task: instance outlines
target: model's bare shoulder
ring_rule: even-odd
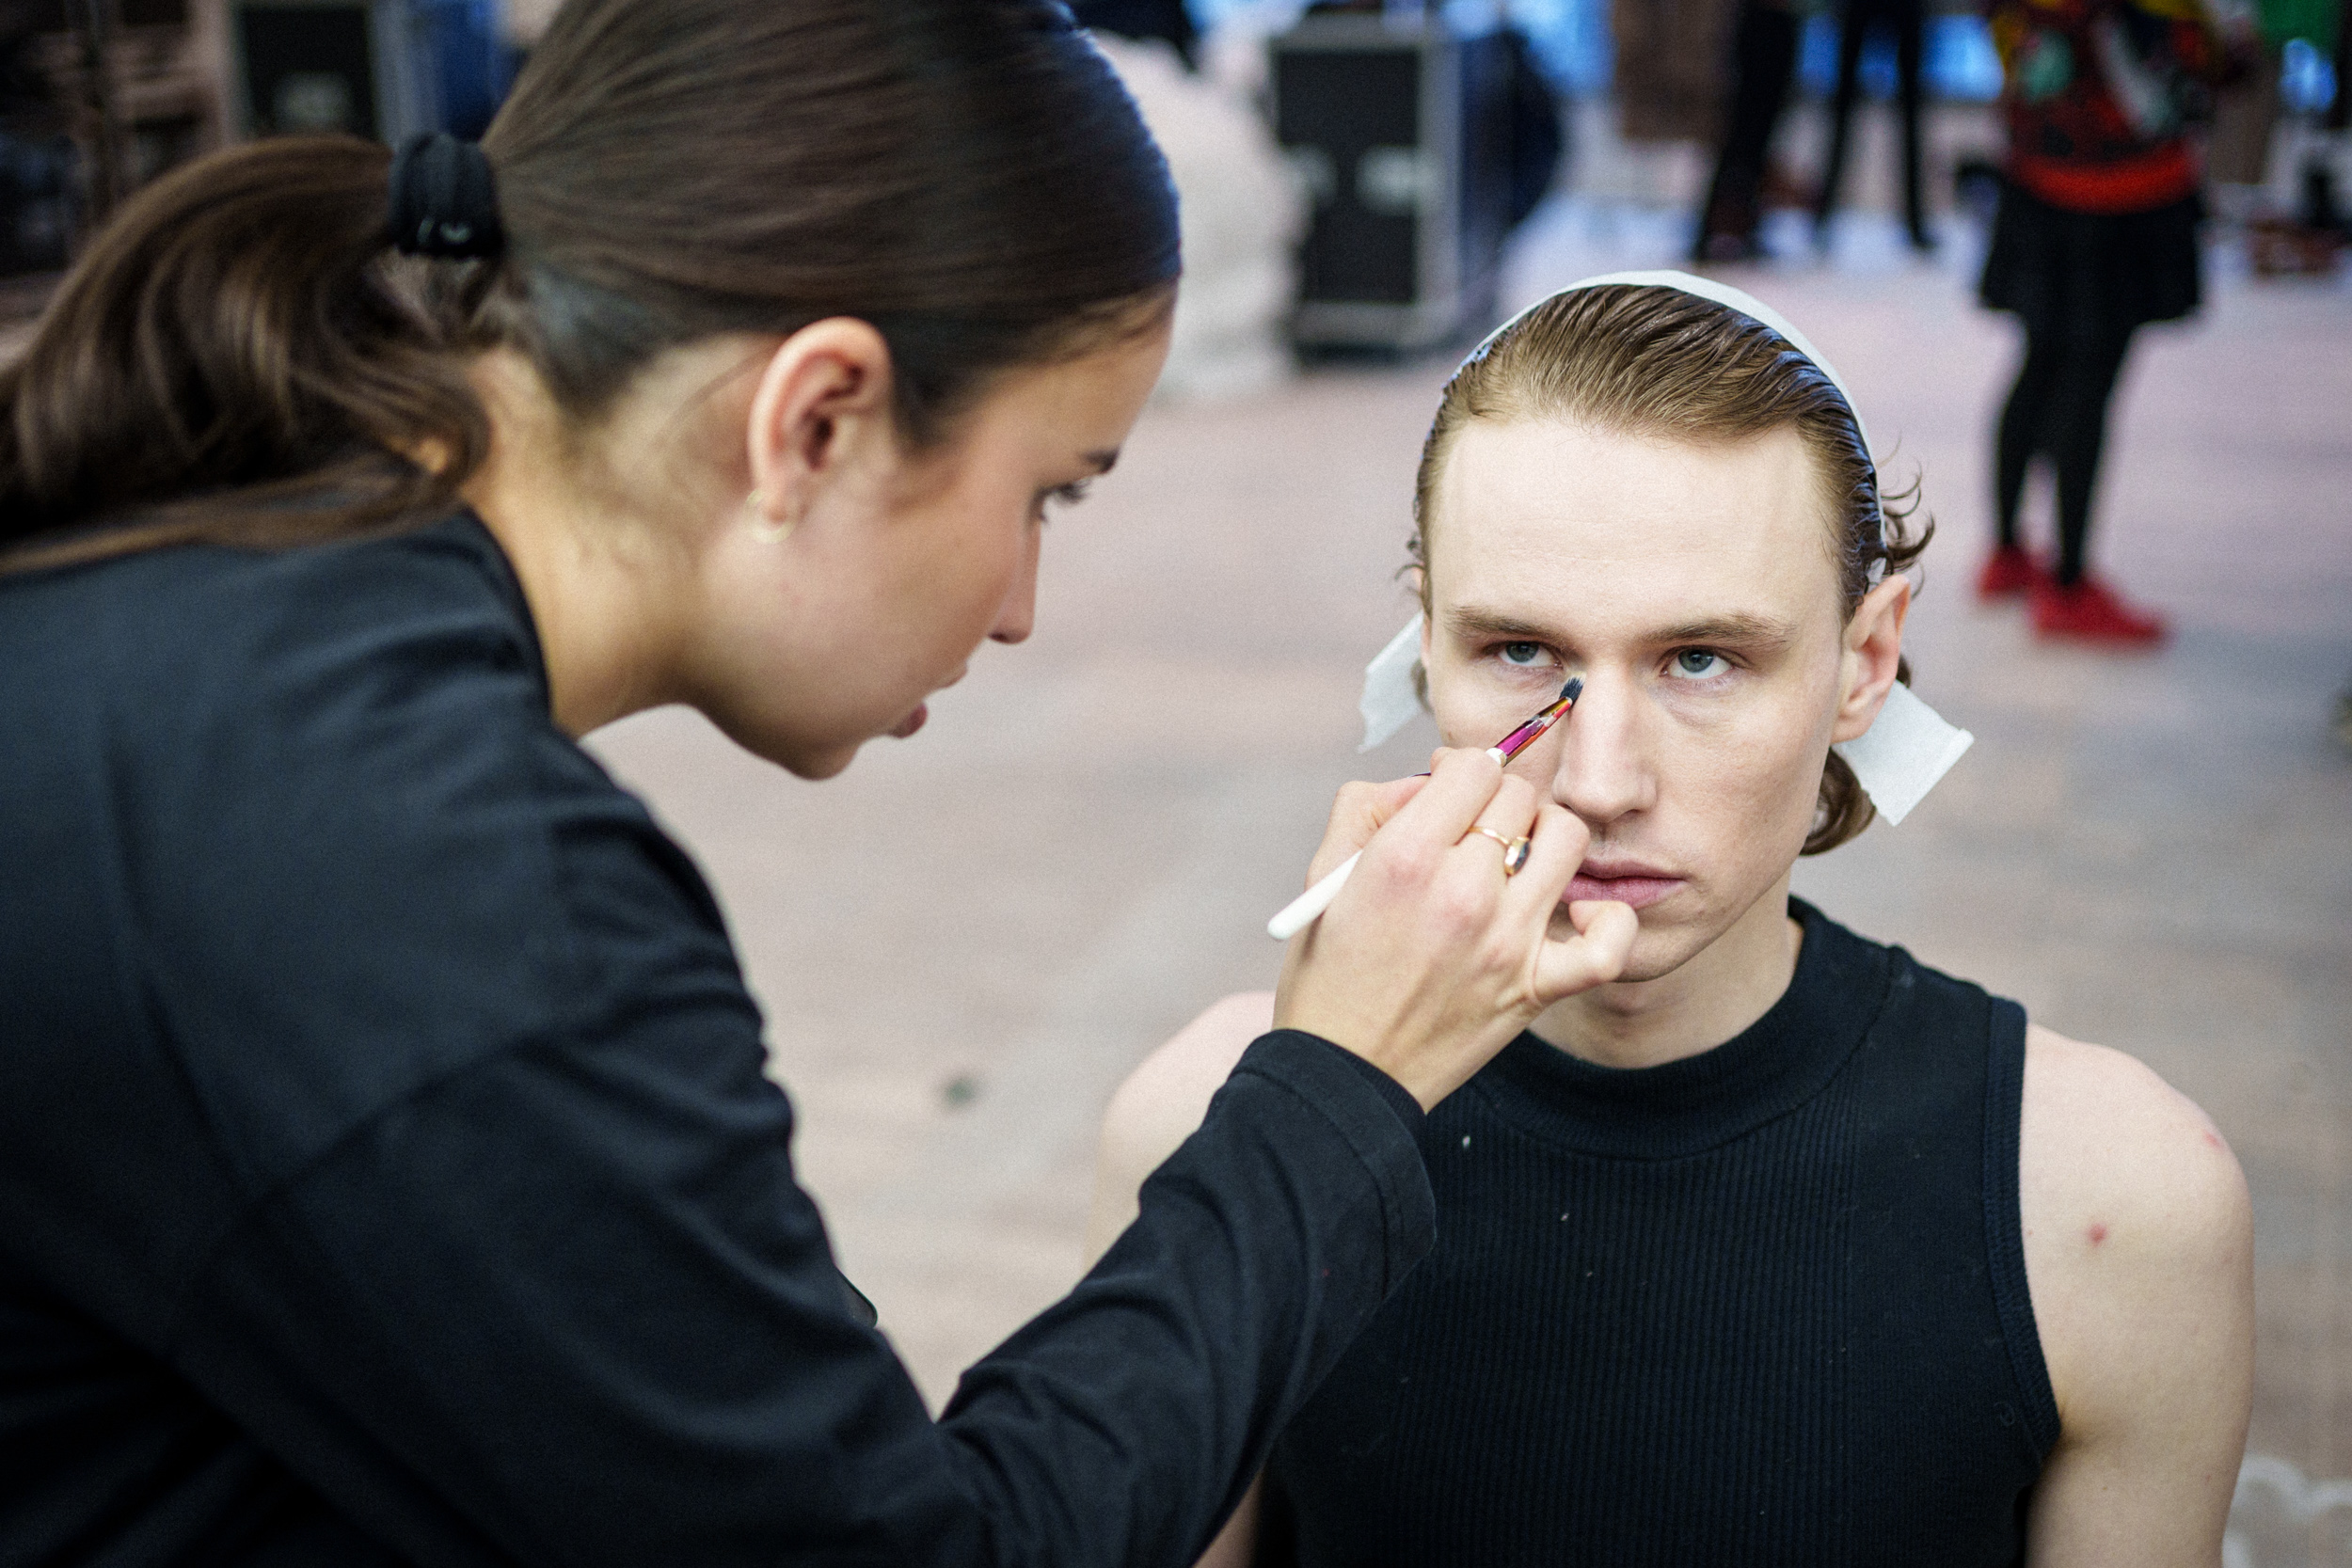
[[[1232,994],[1213,1005],[1143,1061],[1116,1090],[1104,1117],[1086,1249],[1089,1263],[1102,1255],[1136,1214],[1136,1193],[1143,1180],[1198,1128],[1209,1102],[1250,1043],[1272,1027],[1274,993],[1264,991]]]
[[[2028,1249],[2109,1272],[2151,1266],[2164,1272],[2202,1263],[2227,1263],[2250,1229],[2244,1180],[2226,1140],[2200,1107],[2133,1056],[2034,1026],[2028,1029],[2021,1132],[2021,1181]]]
[[[2028,1279],[2040,1338],[2060,1410],[2061,1436],[2036,1494],[2032,1522],[2036,1561],[2215,1562],[2244,1441],[2252,1370],[2251,1217],[2243,1174],[2226,1142],[2203,1111],[2133,1056],[2033,1027],[2027,1037],[2021,1132],[2021,1206]]]

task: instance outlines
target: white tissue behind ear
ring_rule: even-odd
[[[1890,687],[1886,701],[1871,728],[1862,736],[1832,748],[1846,759],[1880,816],[1898,825],[1974,743],[1974,735],[1951,725],[1900,682]]]
[[[1422,617],[1418,612],[1367,666],[1359,706],[1366,729],[1359,752],[1368,752],[1390,738],[1424,709],[1412,675],[1420,656]]]

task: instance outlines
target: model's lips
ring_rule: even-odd
[[[928,718],[928,704],[920,704],[912,712],[888,733],[894,737],[903,739],[911,737],[924,726]]]
[[[1629,863],[1604,863],[1587,861],[1572,879],[1563,901],[1614,901],[1624,903],[1638,911],[1665,899],[1683,886],[1685,879],[1650,866]]]

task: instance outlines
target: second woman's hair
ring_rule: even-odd
[[[469,356],[500,345],[525,354],[574,424],[590,425],[647,362],[668,349],[724,333],[785,334],[834,315],[869,321],[891,346],[899,424],[911,444],[933,442],[1001,372],[1068,357],[1148,325],[1166,309],[1180,265],[1174,196],[1159,152],[1108,65],[1055,0],[571,0],[556,17],[485,141],[508,245],[492,260],[428,262],[389,251],[387,149],[346,137],[271,139],[214,155],[167,177],[129,203],[67,278],[24,354],[0,376],[0,567],[99,556],[194,536],[268,545],[338,536],[446,511],[487,451],[488,422],[464,374]]]
[[[1851,408],[1827,373],[1769,326],[1722,304],[1666,286],[1613,284],[1566,291],[1507,326],[1449,382],[1424,449],[1417,482],[1412,560],[1421,569],[1423,610],[1429,609],[1431,542],[1442,526],[1434,510],[1439,478],[1463,428],[1478,420],[1565,419],[1616,431],[1700,442],[1740,441],[1783,428],[1794,429],[1814,461],[1844,613],[1850,617],[1877,579],[1913,565],[1930,542],[1931,524],[1914,537],[1908,496],[1885,497]],[[1861,833],[1875,813],[1845,758],[1832,752],[1826,761],[1815,824],[1803,852],[1819,854]]]

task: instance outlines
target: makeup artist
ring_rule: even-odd
[[[93,242],[0,393],[0,1537],[7,1561],[151,1564],[1184,1563],[1210,1539],[1286,1419],[1433,1237],[1417,1124],[1548,1004],[1617,972],[1633,927],[1622,906],[1590,906],[1574,941],[1544,940],[1585,835],[1479,752],[1442,754],[1432,778],[1343,795],[1327,855],[1369,840],[1361,873],[1290,961],[1278,1022],[1142,1197],[1136,1225],[1074,1292],[972,1370],[938,1422],[847,1291],[788,1157],[791,1119],[712,897],[689,860],[575,740],[655,704],[690,703],[751,751],[809,779],[839,773],[869,738],[908,735],[981,642],[1028,635],[1043,507],[1109,467],[1159,369],[1179,256],[1163,163],[1107,69],[1051,0],[572,0],[482,146],[293,137],[225,151],[151,187]]]

